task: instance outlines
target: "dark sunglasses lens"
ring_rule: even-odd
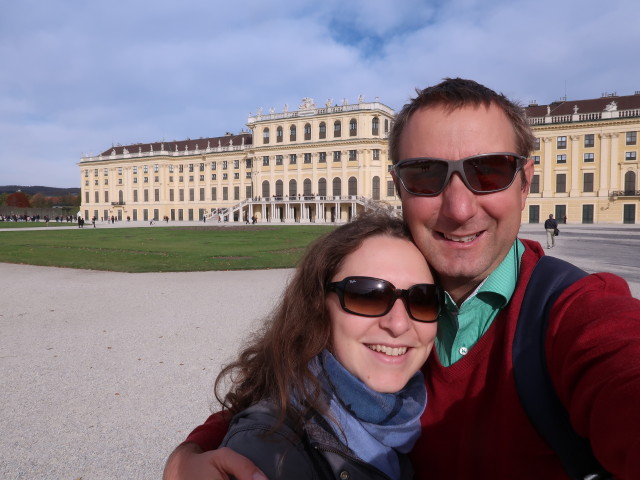
[[[439,311],[439,302],[436,285],[424,284],[422,285],[415,285],[407,292],[407,302],[411,315],[416,319],[420,321],[433,321],[437,319]]]
[[[386,310],[393,293],[387,284],[378,280],[372,279],[355,279],[353,278],[348,280],[344,286],[343,296],[345,308],[355,313],[370,316],[383,314]]]
[[[422,160],[400,165],[398,175],[409,192],[420,195],[431,195],[436,194],[442,190],[448,170],[448,166],[446,161],[430,160]]]
[[[507,188],[514,180],[517,169],[517,159],[509,155],[488,155],[468,159],[463,162],[463,168],[468,183],[472,189],[478,192],[489,192]]]

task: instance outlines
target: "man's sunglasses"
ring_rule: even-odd
[[[437,196],[442,192],[448,183],[453,173],[457,172],[468,189],[475,193],[481,194],[501,191],[510,187],[514,180],[518,171],[526,164],[527,158],[513,153],[505,153],[501,152],[476,155],[453,161],[434,158],[413,158],[402,160],[393,167],[393,172],[408,193],[419,196]]]
[[[348,313],[368,317],[379,317],[388,313],[398,298],[402,298],[410,318],[416,321],[429,323],[437,321],[443,297],[442,289],[438,285],[432,284],[416,284],[407,289],[397,289],[391,282],[381,279],[362,276],[350,276],[338,282],[328,283],[328,290],[337,292],[342,309]]]

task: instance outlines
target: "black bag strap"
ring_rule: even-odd
[[[515,382],[521,402],[531,421],[538,432],[558,455],[565,470],[572,479],[586,479],[591,480],[612,478],[601,466],[593,455],[589,441],[576,433],[571,425],[568,413],[557,396],[548,372],[545,350],[545,339],[551,308],[561,293],[570,285],[588,274],[575,266],[558,258],[542,256],[536,265],[527,286],[521,307],[512,348],[512,357]]]

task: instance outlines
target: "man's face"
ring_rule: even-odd
[[[513,243],[519,230],[522,209],[524,208],[528,189],[523,190],[520,173],[508,189],[490,194],[474,194],[464,184],[458,174],[454,174],[442,193],[434,197],[413,196],[400,187],[404,217],[410,228],[416,244],[432,267],[438,272],[442,283],[456,301],[463,299],[501,263]],[[440,107],[425,108],[417,111],[411,116],[401,136],[399,146],[399,160],[418,157],[432,157],[449,160],[456,160],[481,153],[516,152],[516,140],[512,125],[501,109],[492,105],[488,109],[484,107],[466,107],[449,112]],[[524,168],[527,179],[531,179],[533,167],[530,160]]]

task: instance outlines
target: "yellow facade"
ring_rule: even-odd
[[[254,217],[259,221],[308,222],[346,221],[373,201],[381,201],[393,206],[399,206],[389,171],[388,138],[393,110],[377,101],[317,107],[312,99],[304,99],[298,110],[254,114],[247,120],[251,133],[204,139],[113,147],[98,156],[82,158],[80,163],[82,192],[81,214],[87,217],[145,220],[163,220],[245,221]]]
[[[534,179],[523,216],[523,222],[541,223],[551,214],[561,222],[566,218],[567,223],[637,223],[640,206],[640,195],[638,184],[638,158],[640,154],[637,136],[640,129],[640,94],[629,96],[605,96],[599,99],[557,102],[547,106],[532,105],[527,108],[528,118],[539,144],[533,154],[535,168]]]
[[[145,220],[247,221],[253,218],[262,222],[314,222],[347,221],[360,210],[381,204],[396,209],[402,208],[389,172],[388,135],[394,112],[380,101],[318,105],[307,97],[297,110],[250,114],[247,124],[249,131],[212,138],[113,147],[98,156],[82,158],[79,164],[82,189],[81,214],[87,217]],[[522,220],[531,223],[543,222],[551,213],[561,221],[566,217],[568,223],[637,223],[640,206],[638,179],[638,132],[640,128],[640,94],[628,96],[609,96],[591,100],[555,102],[549,105],[528,105],[526,114],[539,143],[534,152],[534,177]]]

